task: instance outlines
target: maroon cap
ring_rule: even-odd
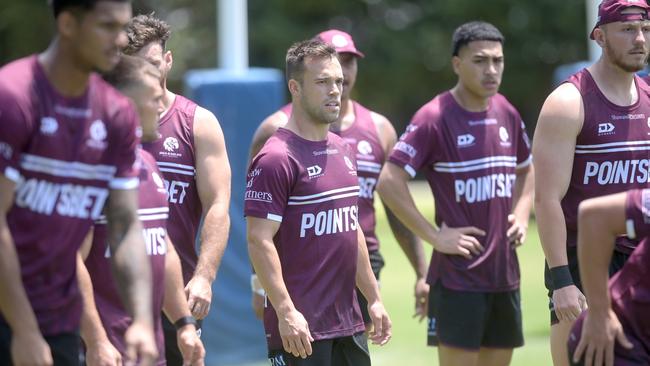
[[[643,20],[648,20],[648,11],[650,8],[646,0],[603,0],[599,6],[598,13],[598,18],[595,26],[590,34],[590,38],[594,40],[594,30],[598,27],[605,24],[616,22],[634,21]],[[633,14],[622,14],[622,11],[632,7],[637,7],[645,10],[645,12]]]
[[[351,36],[347,33],[336,29],[332,29],[320,33],[315,37],[333,46],[338,53],[351,53],[359,57],[363,58],[364,54],[358,51]]]

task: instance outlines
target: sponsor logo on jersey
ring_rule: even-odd
[[[369,199],[373,199],[374,195],[375,187],[378,179],[371,177],[358,177],[360,189],[359,194],[359,198]]]
[[[165,228],[161,227],[154,227],[152,228],[143,228],[142,232],[145,242],[146,251],[147,255],[151,256],[156,255],[165,255],[168,250],[167,244],[165,239],[167,234]],[[107,245],[104,255],[105,258],[110,258],[111,256],[110,246]]]
[[[364,155],[368,155],[372,154],[373,150],[371,145],[368,141],[364,140],[362,140],[358,142],[357,146],[357,150],[360,154]]]
[[[476,178],[462,179],[456,179],[454,183],[456,202],[464,201],[468,203],[473,203],[487,201],[499,197],[512,197],[512,189],[516,178],[516,174],[507,174],[499,173],[497,174],[492,174]]]
[[[347,156],[344,156],[344,161],[346,165],[348,168],[356,173],[356,171],[352,162]]]
[[[608,135],[612,135],[615,134],[614,129],[615,131],[615,127],[612,123],[606,122],[608,123],[602,123],[598,124],[598,136]]]
[[[322,168],[318,165],[314,165],[307,168],[308,175],[310,179],[316,178],[322,176]]]
[[[70,118],[91,118],[92,113],[90,109],[82,108],[78,108],[63,106],[56,104],[53,110],[58,114],[60,114]]]
[[[617,115],[611,115],[611,119],[614,120],[632,120],[643,119],[645,118],[645,114],[639,113],[641,114],[637,114]]]
[[[254,170],[250,171],[247,175],[247,176],[249,179],[247,182],[246,188],[251,188],[253,185],[254,179],[261,174],[262,170],[262,168],[255,168]]]
[[[101,213],[108,195],[108,189],[95,187],[70,184],[60,184],[38,179],[32,178],[21,183],[16,189],[15,204],[19,207],[25,208],[37,213],[50,216],[56,213],[61,216],[83,219],[97,219]]]
[[[496,119],[494,118],[486,118],[488,119],[476,120],[472,120],[468,121],[468,124],[471,126],[486,125],[495,125],[498,123]]]
[[[187,193],[186,190],[191,185],[187,182],[177,181],[173,180],[169,181],[164,179],[165,189],[167,193],[168,202],[176,204],[183,204]]]
[[[473,135],[469,134],[465,134],[457,136],[457,144],[460,148],[472,146],[473,145],[475,141],[475,137]]]
[[[303,239],[308,233],[313,231],[313,235],[320,236],[353,231],[357,230],[358,221],[358,210],[357,205],[349,206],[320,211],[316,213],[303,213],[301,221],[300,236]]]
[[[412,132],[416,131],[418,127],[419,126],[412,123],[405,128],[405,129],[404,133],[400,136],[400,140],[405,138],[406,136]]]
[[[407,143],[402,141],[398,141],[395,146],[394,149],[406,153],[409,157],[414,158],[417,154],[417,149],[416,149],[411,145]]]
[[[328,155],[332,155],[337,154],[339,153],[338,149],[324,149],[326,150],[314,151],[312,152],[313,156]]]
[[[251,200],[252,201],[259,201],[268,203],[272,203],[273,199],[271,193],[267,192],[251,190],[246,190],[245,193],[245,201]]]
[[[165,188],[164,181],[160,175],[155,172],[152,172],[152,178],[157,187],[158,192],[163,193],[167,193],[167,191]]]
[[[645,184],[650,181],[650,159],[635,159],[633,160],[622,160],[598,162],[587,162],[585,166],[585,170],[583,178],[583,184],[587,185],[595,183],[599,185],[622,184],[633,184],[638,183]]]
[[[40,128],[40,132],[45,135],[54,135],[58,129],[58,123],[56,119],[52,117],[45,117],[41,118]]]

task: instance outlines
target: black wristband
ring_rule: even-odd
[[[196,326],[197,322],[193,316],[185,316],[180,318],[174,322],[174,326],[177,331],[181,329],[183,327],[187,325],[191,324]]]
[[[563,265],[551,268],[550,269],[550,273],[552,281],[552,285],[554,290],[560,289],[564,287],[570,286],[574,284],[570,270],[568,265]]]

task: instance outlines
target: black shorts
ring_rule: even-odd
[[[614,365],[619,366],[645,366],[650,365],[650,355],[644,345],[635,334],[630,333],[628,328],[623,326],[624,331],[627,338],[634,346],[631,350],[624,349],[618,342],[615,343],[614,356]],[[583,323],[584,321],[585,313],[583,313],[576,321],[572,328],[567,345],[568,345],[568,353],[571,366],[584,366],[584,353],[581,360],[577,363],[573,362],[573,354],[574,354],[581,337]]]
[[[326,340],[320,340],[312,343],[312,355],[304,359],[292,355],[282,350],[268,351],[269,365],[274,366],[370,366],[371,362],[368,349],[367,340],[364,333],[362,332],[351,336]]]
[[[162,319],[162,323],[165,341],[165,357],[167,361],[167,366],[182,366],[183,362],[183,358],[181,353],[178,347],[177,336],[177,332],[175,327],[169,320],[164,313],[161,315]],[[197,319],[196,330],[197,328],[197,333],[200,339],[201,333],[201,328],[202,320]]]
[[[81,341],[78,333],[63,333],[58,335],[44,337],[50,348],[55,366],[79,366],[80,362],[80,349]],[[0,322],[0,365],[9,366],[13,364],[11,358],[11,343],[12,335],[11,330],[7,324]]]
[[[522,346],[523,340],[522,319],[519,290],[492,293],[484,292],[459,291],[446,288],[438,281],[432,288],[429,295],[428,345],[432,346],[443,345],[474,351],[478,351],[481,347],[509,349]]]
[[[577,247],[573,246],[571,247],[567,247],[567,256],[569,268],[573,281],[577,288],[583,292],[579,270],[577,251]],[[545,286],[548,291],[550,319],[552,325],[557,324],[559,321],[555,312],[554,305],[552,298],[553,295],[552,282],[548,265],[545,261],[544,278]],[[609,268],[609,275],[610,277],[617,273],[623,266],[629,257],[629,255],[618,251],[614,251],[612,257]]]
[[[384,260],[380,252],[377,250],[369,252],[369,256],[371,267],[377,281],[379,281],[381,271],[385,264]],[[360,308],[363,318],[364,323],[367,324],[372,323],[368,312],[367,305],[368,305],[367,301],[359,289],[357,287],[357,297]]]

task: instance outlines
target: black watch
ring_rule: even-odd
[[[197,322],[195,318],[192,316],[185,316],[180,318],[174,322],[174,326],[177,331],[181,329],[183,327],[190,324],[196,326]]]

